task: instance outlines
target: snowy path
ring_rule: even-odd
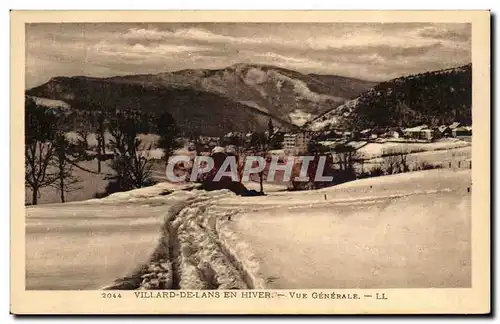
[[[189,290],[210,289],[243,289],[252,287],[239,263],[229,252],[217,235],[216,224],[218,217],[226,217],[225,213],[219,214],[211,212],[207,209],[222,197],[233,196],[230,192],[223,190],[211,192],[199,191],[173,205],[167,213],[164,219],[161,237],[150,259],[140,268],[132,274],[124,278],[117,278],[114,284],[107,286],[106,289],[185,289]]]

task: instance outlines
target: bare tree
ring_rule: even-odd
[[[355,164],[361,157],[358,151],[354,147],[343,144],[335,146],[334,150],[336,159],[336,163],[338,164],[340,169],[345,175],[350,177],[355,176]]]
[[[105,135],[107,127],[108,122],[105,113],[101,111],[94,110],[92,117],[92,128],[96,130],[97,148],[98,173],[102,171],[101,164],[102,159],[105,152]]]
[[[260,194],[264,194],[264,190],[263,183],[266,178],[267,180],[271,158],[268,154],[269,149],[271,142],[272,134],[268,134],[262,133],[254,133],[255,136],[252,136],[252,141],[254,149],[258,152],[260,146],[260,155],[266,160],[266,165],[264,169],[258,172],[259,182]],[[272,128],[272,122],[270,118],[269,127],[269,132]]]
[[[84,168],[78,165],[78,163],[86,159],[86,153],[83,142],[79,140],[75,143],[70,142],[66,137],[64,131],[60,131],[53,143],[55,148],[55,152],[53,166],[56,169],[57,181],[51,185],[56,188],[60,194],[61,203],[65,203],[65,193],[80,189],[82,188],[75,185],[82,180],[74,174],[75,167],[88,171]]]
[[[92,131],[92,122],[89,114],[83,113],[78,117],[78,124],[77,122],[76,132],[80,138],[82,144],[85,150],[89,150],[88,138]]]
[[[141,140],[138,137],[144,126],[141,122],[140,114],[132,111],[116,112],[109,120],[109,131],[111,136],[110,143],[114,150],[115,157],[110,165],[115,172],[115,179],[119,187],[124,190],[143,187],[152,183],[152,163],[148,157],[148,153],[151,149],[152,145],[147,146],[143,145]]]
[[[394,174],[404,172],[408,172],[410,169],[407,161],[408,151],[404,149],[398,148],[388,148],[384,149],[382,155],[383,157],[382,168],[385,174]]]
[[[395,174],[400,172],[400,169],[399,156],[395,155],[388,155],[383,158],[382,167],[383,170],[385,174]]]
[[[57,180],[57,174],[48,168],[56,152],[53,141],[56,135],[58,124],[57,115],[54,110],[40,107],[30,98],[26,96],[25,101],[25,186],[31,189],[32,193],[32,205],[38,204],[38,198],[40,189],[51,185]]]
[[[177,136],[179,135],[179,130],[174,119],[168,112],[163,112],[159,117],[155,119],[155,131],[160,137],[158,144],[158,147],[162,149],[164,153],[163,157],[166,165],[168,161],[174,150],[180,146],[177,140]]]

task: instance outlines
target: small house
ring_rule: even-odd
[[[453,132],[456,128],[460,127],[460,123],[458,122],[454,122],[448,126],[443,130],[442,135],[446,137],[454,137]]]
[[[403,130],[404,136],[408,138],[419,139],[428,139],[432,138],[432,130],[429,129],[427,125],[422,125],[409,128],[407,128]],[[431,136],[430,138],[428,137]]]
[[[386,130],[386,131],[382,136],[385,138],[398,138],[403,137],[404,134],[402,129],[399,127],[391,127]]]
[[[368,139],[371,135],[372,129],[365,129],[359,132],[361,140],[362,139]]]
[[[472,127],[470,126],[460,126],[458,127],[453,129],[452,132],[452,136],[455,137],[468,136],[472,136]]]
[[[433,136],[433,130],[429,128],[425,128],[420,131],[420,139],[428,140],[432,140]]]
[[[381,137],[386,133],[387,129],[386,127],[375,127],[371,132],[371,138],[376,138]]]
[[[342,136],[344,139],[348,139],[352,137],[352,132],[348,131],[344,131],[342,134]]]
[[[440,125],[442,126],[437,127],[437,130],[441,133],[443,134],[448,127],[449,126],[444,125]]]

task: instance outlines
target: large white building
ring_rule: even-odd
[[[291,153],[296,154],[303,153],[307,152],[308,146],[311,140],[312,136],[310,132],[299,132],[301,133],[288,134],[290,133],[285,134],[284,137],[283,147],[285,151]]]

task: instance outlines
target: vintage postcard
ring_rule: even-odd
[[[490,310],[490,11],[42,11],[11,11],[11,313],[18,314],[489,314]]]

